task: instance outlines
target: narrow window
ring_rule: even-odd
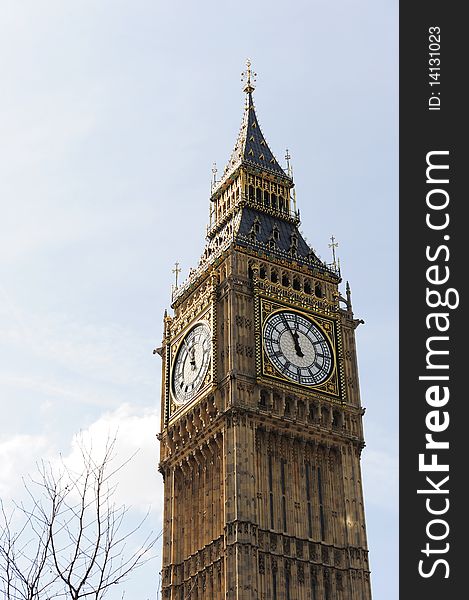
[[[307,504],[308,526],[308,536],[312,539],[312,516],[311,495],[310,468],[311,468],[309,463],[305,463],[305,474],[306,492]]]
[[[325,581],[325,600],[330,600],[331,596],[331,583],[328,577]]]
[[[270,514],[270,528],[274,530],[274,517],[273,494],[273,487],[272,464],[272,457],[273,456],[269,455],[268,460],[268,465],[269,487],[269,492]]]
[[[290,589],[290,575],[288,571],[285,574],[286,595],[286,600],[291,600]]]
[[[277,572],[273,571],[272,576],[272,596],[273,600],[277,600],[277,580],[276,573]]]
[[[285,492],[286,488],[285,483],[285,466],[286,462],[284,458],[281,461],[281,482],[282,504],[282,511],[283,527],[283,531],[286,532],[287,530],[287,525],[286,504],[286,499]]]
[[[324,511],[323,500],[322,479],[321,470],[318,466],[317,471],[318,494],[319,506],[320,528],[321,534],[321,540],[325,540],[325,524]]]
[[[283,531],[286,532],[287,532],[287,526],[286,507],[286,497],[284,496],[282,496],[282,505],[283,525]]]
[[[298,248],[298,238],[296,234],[294,233],[293,232],[290,238],[290,252],[292,253],[296,253]]]

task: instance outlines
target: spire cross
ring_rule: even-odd
[[[291,169],[290,162],[291,156],[288,149],[286,149],[285,160],[286,160],[287,168],[287,173],[290,177],[291,175]]]
[[[333,259],[333,264],[336,265],[336,259],[335,248],[337,248],[339,244],[336,241],[334,236],[332,235],[330,239],[331,239],[331,243],[328,246],[332,249]]]
[[[256,82],[257,73],[251,71],[251,63],[248,58],[246,61],[246,70],[241,73],[241,81],[246,83],[245,87],[244,87],[243,91],[248,94],[253,92],[255,88],[252,84]]]
[[[175,275],[175,287],[177,290],[178,286],[178,277],[181,270],[178,262],[175,263],[175,267],[172,271]]]

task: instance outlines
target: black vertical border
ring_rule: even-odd
[[[400,2],[400,85],[399,89],[400,133],[400,282],[400,529],[400,597],[430,600],[466,597],[465,565],[468,552],[465,546],[469,508],[464,488],[465,479],[469,480],[468,452],[469,430],[467,416],[468,393],[465,377],[469,375],[468,350],[469,326],[465,316],[467,267],[469,232],[465,215],[469,200],[465,186],[468,154],[469,123],[463,89],[468,77],[468,26],[463,17],[464,3],[428,0],[424,2]],[[434,435],[435,439],[449,441],[449,449],[438,451],[438,463],[449,463],[449,472],[419,473],[418,455],[425,452],[426,414],[433,409],[427,404],[425,393],[431,382],[419,380],[419,375],[426,375],[426,344],[429,336],[436,335],[435,328],[427,329],[426,318],[431,311],[449,313],[450,326],[447,332],[449,355],[441,357],[440,362],[449,364],[449,371],[432,371],[438,374],[447,374],[450,397],[448,404],[439,410],[449,412],[450,424],[446,431]],[[426,154],[436,150],[448,150],[449,184],[443,186],[449,194],[449,227],[443,231],[432,231],[426,224],[426,196],[431,187],[426,181]],[[426,300],[426,287],[436,289],[455,288],[459,294],[459,305],[456,309],[428,308]],[[431,87],[429,83],[429,30],[432,26],[440,29],[440,83]],[[449,525],[448,537],[439,541],[429,539],[426,531],[430,520],[443,518]],[[426,273],[428,267],[438,263],[441,269],[449,267],[450,276],[448,283],[437,286],[428,284]],[[447,474],[450,480],[439,488],[449,490],[448,494],[418,494],[417,489],[432,489],[425,476],[438,484]],[[431,263],[426,257],[427,246],[433,257],[439,245],[447,245],[450,257],[445,261],[446,251],[441,250],[438,259]],[[446,497],[450,503],[448,511],[441,515],[430,515],[426,506],[427,497],[434,509],[446,507]],[[428,103],[433,91],[441,100],[441,110],[428,110]],[[443,535],[445,525],[432,524],[429,530],[435,535]],[[419,560],[424,560],[422,570],[433,575],[425,578],[419,574]],[[428,556],[422,552],[428,542],[432,551]],[[443,563],[435,564],[438,559],[447,560],[449,572]],[[448,552],[432,553],[446,548]],[[432,452],[427,450],[427,463]]]

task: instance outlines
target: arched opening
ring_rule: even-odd
[[[338,428],[342,427],[343,421],[343,414],[339,411],[333,411],[332,418],[332,426]]]
[[[273,406],[274,410],[279,411],[281,398],[278,393],[274,393],[273,396]]]
[[[322,287],[320,283],[316,283],[315,288],[315,294],[318,298],[322,298],[323,296],[323,291]]]
[[[303,401],[299,400],[297,404],[297,412],[298,418],[303,419],[305,415],[305,405]]]

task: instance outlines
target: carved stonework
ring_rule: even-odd
[[[302,585],[303,585],[305,580],[304,573],[304,567],[302,563],[299,563],[298,566],[298,582]]]
[[[265,558],[263,554],[259,554],[259,573],[264,574],[265,570]]]

